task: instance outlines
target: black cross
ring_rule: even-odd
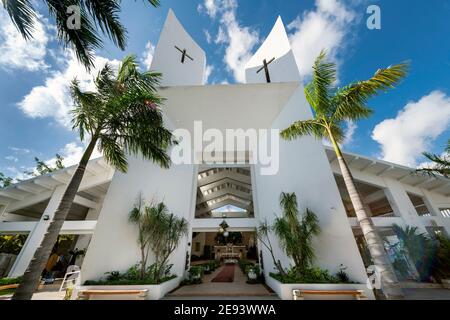
[[[184,64],[185,60],[186,56],[187,57],[192,61],[194,61],[194,59],[187,54],[186,49],[180,49],[179,47],[175,46],[176,49],[182,53],[181,59],[181,63]]]
[[[269,71],[269,67],[268,69],[269,64],[273,62],[275,59],[275,57],[268,61],[268,63],[266,59],[263,60],[263,66],[259,69],[257,70],[257,74],[258,73],[264,69],[265,71],[265,75],[267,83],[270,83],[271,81]]]

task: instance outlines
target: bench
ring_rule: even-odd
[[[15,289],[18,288],[19,284],[9,284],[11,285],[6,285],[0,286],[0,291],[5,290],[11,289]]]
[[[366,300],[368,299],[365,294],[365,290],[310,290],[296,289],[298,290],[293,290],[293,296],[294,300],[304,300],[304,295],[348,295],[353,296],[358,300]]]
[[[78,299],[81,300],[89,300],[91,296],[104,296],[115,295],[113,296],[122,295],[136,295],[138,300],[145,300],[146,297],[148,293],[148,289],[143,289],[141,290],[80,290],[78,293]]]

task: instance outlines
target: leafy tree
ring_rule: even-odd
[[[27,238],[27,235],[23,235],[18,234],[14,235],[0,235],[0,252],[2,253],[6,253],[18,255],[20,252]]]
[[[40,159],[37,157],[34,158],[36,165],[35,169],[32,171],[28,171],[24,173],[30,175],[37,177],[35,176],[43,175],[45,174],[54,172],[64,168],[64,167],[63,163],[64,159],[61,155],[57,154],[56,153],[56,158],[55,165],[51,166],[44,161]]]
[[[127,154],[139,155],[165,168],[170,167],[170,158],[167,151],[173,142],[172,133],[164,127],[163,117],[159,106],[163,100],[156,92],[156,87],[159,83],[160,74],[151,72],[140,73],[135,56],[126,56],[115,74],[110,64],[106,64],[95,79],[96,92],[82,92],[77,81],[71,83],[71,94],[75,104],[72,114],[73,129],[78,131],[82,141],[89,135],[90,141],[70,181],[40,246],[36,251],[23,277],[24,281],[16,291],[12,299],[30,299],[39,283],[41,273],[49,257],[81,183],[88,162],[96,145],[103,154],[106,161],[114,167],[125,173],[128,167]]]
[[[433,165],[423,168],[416,170],[418,172],[422,172],[428,174],[432,176],[441,175],[449,179],[450,175],[450,160],[449,156],[450,152],[450,138],[447,143],[447,146],[445,150],[445,154],[441,156],[425,152],[423,154],[427,159],[434,163]]]
[[[344,139],[343,126],[346,121],[355,121],[369,117],[374,111],[367,106],[368,99],[379,93],[394,87],[407,73],[407,64],[397,64],[384,69],[379,69],[369,80],[358,81],[339,88],[335,87],[336,79],[336,65],[326,61],[326,54],[323,50],[314,63],[312,80],[304,89],[306,98],[313,111],[313,119],[297,121],[280,133],[283,139],[292,140],[302,136],[311,135],[319,139],[325,138],[330,141],[337,156],[341,172],[360,226],[372,258],[377,269],[381,275],[383,290],[387,297],[394,299],[403,297],[399,284],[384,248],[383,242],[376,229],[370,216],[365,210],[362,199],[356,187],[355,182],[348,166],[343,156],[339,145]]]
[[[11,185],[13,182],[13,178],[9,177],[4,175],[4,173],[0,172],[0,188],[6,187]]]
[[[94,65],[94,50],[103,47],[102,35],[106,35],[118,47],[122,50],[126,48],[127,35],[127,31],[121,22],[119,16],[121,9],[121,0],[41,0],[47,7],[50,16],[55,20],[58,40],[66,47],[70,46],[75,52],[78,59],[87,69],[91,69]],[[2,0],[3,6],[8,13],[12,21],[25,40],[28,40],[33,37],[34,28],[37,17],[37,12],[34,7],[36,1],[26,0]],[[68,10],[70,6],[77,6],[80,10],[80,28],[77,29],[70,25],[70,18],[73,14]],[[160,4],[160,0],[148,0],[146,1],[156,8]]]

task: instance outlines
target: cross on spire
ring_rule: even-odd
[[[268,63],[266,59],[263,60],[263,66],[259,69],[257,70],[257,74],[258,73],[264,69],[265,73],[265,75],[267,83],[270,83],[271,81],[270,77],[269,68],[268,69],[269,64],[273,62],[275,59],[275,57],[268,61]]]
[[[188,55],[186,49],[180,49],[179,47],[175,46],[176,49],[182,53],[181,59],[181,63],[184,64],[185,60],[186,57],[190,59],[191,61],[195,60],[190,56]]]

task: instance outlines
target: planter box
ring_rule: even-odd
[[[442,286],[447,289],[450,289],[450,279],[444,279],[440,280],[442,281]]]
[[[75,289],[72,295],[72,300],[77,299],[78,295],[78,291],[87,290],[131,290],[148,289],[146,300],[158,300],[162,298],[169,292],[178,287],[182,278],[178,277],[165,282],[158,285],[98,285],[80,286]],[[136,300],[138,296],[134,295],[120,295],[116,296],[112,295],[111,296],[105,295],[107,296],[94,296],[89,300]]]
[[[286,284],[282,283],[275,279],[267,275],[266,280],[266,284],[273,289],[282,300],[293,300],[293,295],[292,291],[296,289],[313,290],[365,290],[366,297],[370,300],[374,300],[375,298],[372,290],[367,288],[366,284]],[[336,296],[330,295],[316,296],[312,295],[306,299],[326,300],[347,299],[353,298],[349,296]]]

